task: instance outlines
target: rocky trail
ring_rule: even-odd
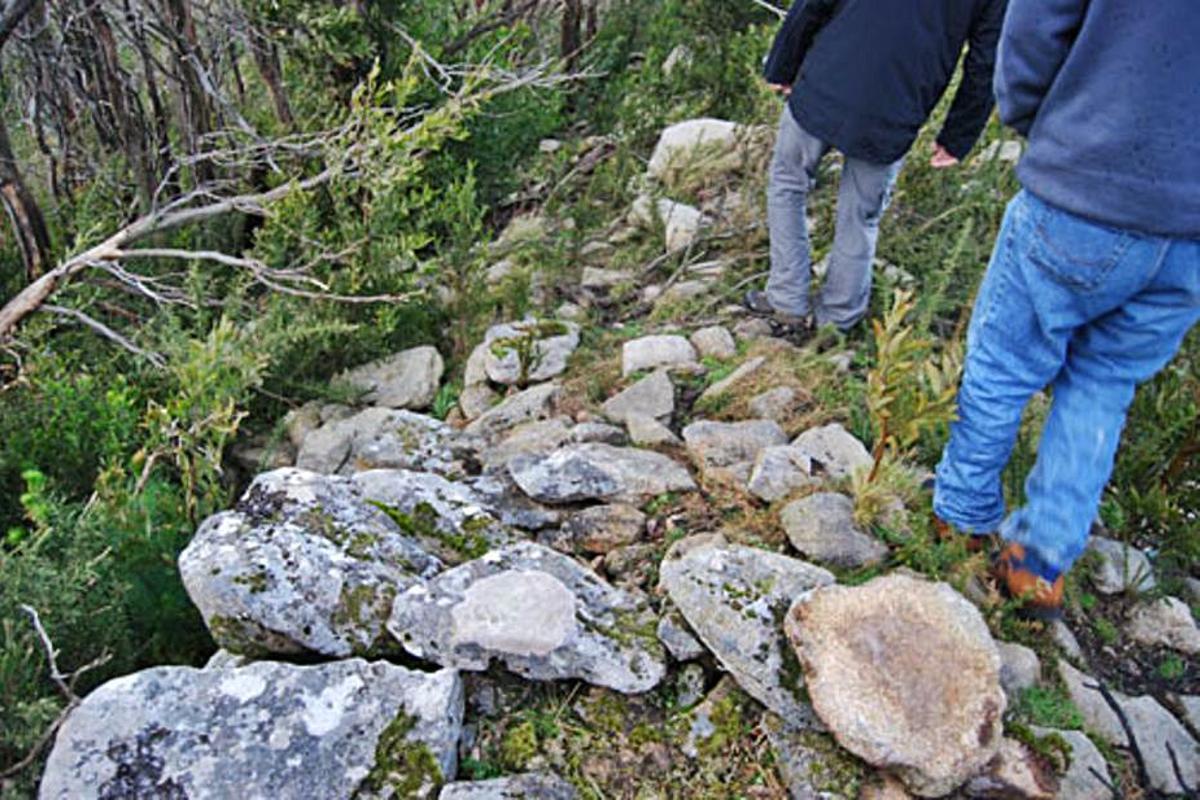
[[[758,212],[736,188],[692,206],[670,188],[698,169],[735,174],[762,157],[764,132],[717,120],[696,120],[668,128],[648,162],[647,192],[605,238],[583,247],[581,277],[553,316],[494,324],[466,363],[456,406],[443,422],[431,413],[449,376],[437,349],[425,346],[347,371],[342,380],[363,390],[357,406],[311,403],[288,416],[285,439],[242,454],[262,468],[234,508],[204,521],[178,563],[186,588],[221,650],[205,668],[159,667],[111,681],[87,696],[61,728],[41,785],[41,798],[422,798],[929,797],[1114,799],[1132,788],[1167,796],[1200,786],[1200,693],[1163,695],[1134,663],[1172,653],[1186,665],[1200,653],[1200,631],[1189,602],[1155,592],[1153,564],[1140,551],[1102,537],[1094,540],[1087,581],[1101,600],[1129,606],[1121,643],[1071,633],[1078,616],[1049,630],[999,625],[1001,603],[980,577],[933,581],[901,560],[909,514],[924,513],[911,492],[883,498],[873,526],[858,513],[854,477],[874,464],[868,448],[813,400],[859,368],[845,343],[824,338],[799,348],[729,303],[724,262],[692,259],[652,287],[638,273],[604,266],[616,247],[647,229],[676,254]],[[1017,705],[1064,694],[1073,704],[1059,731],[1013,721]],[[502,248],[549,229],[543,218],[518,218],[500,238],[490,279],[501,282],[513,269]],[[696,325],[658,323],[648,312],[666,302],[711,297]],[[609,332],[597,338],[584,323],[590,309]]]

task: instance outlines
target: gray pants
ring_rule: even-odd
[[[870,299],[872,268],[881,220],[903,160],[886,166],[846,157],[840,183],[835,236],[823,289],[815,302],[810,302],[811,256],[806,211],[807,197],[816,177],[819,163],[831,147],[803,130],[786,106],[781,120],[769,176],[768,207],[771,270],[767,286],[767,299],[778,313],[800,317],[813,313],[819,325],[831,324],[848,330],[867,314]]]

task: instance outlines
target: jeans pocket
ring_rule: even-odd
[[[1032,232],[1028,246],[1028,259],[1051,279],[1076,293],[1085,294],[1097,291],[1135,243],[1137,238],[1132,234],[1103,226],[1039,202],[1033,216]]]

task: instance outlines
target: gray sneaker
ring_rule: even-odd
[[[753,314],[770,319],[774,324],[785,329],[804,329],[811,330],[813,326],[812,318],[808,316],[797,316],[778,312],[769,301],[765,292],[760,290],[750,290],[743,296],[743,306]]]

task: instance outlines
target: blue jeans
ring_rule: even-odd
[[[818,303],[810,303],[811,255],[806,213],[808,193],[815,182],[818,166],[831,147],[800,127],[786,104],[781,117],[769,178],[768,213],[771,270],[767,285],[767,299],[777,312],[801,318],[813,312],[819,325],[831,324],[847,330],[866,315],[870,300],[872,269],[881,220],[902,163],[877,164],[846,157],[840,181],[835,235],[824,285]]]
[[[992,259],[981,287],[968,334],[968,355],[959,395],[959,416],[938,468],[934,512],[966,533],[996,532],[1034,552],[1056,575],[1066,571],[1081,555],[1111,472],[1123,425],[1137,385],[1155,375],[1174,357],[1188,331],[1200,318],[1200,241],[1150,237],[1105,227],[1051,206],[1023,191],[1010,203]],[[1032,395],[1050,384],[1054,396],[1034,467],[1026,482],[1027,505],[1006,518],[1000,477],[1012,451],[1024,408]]]

